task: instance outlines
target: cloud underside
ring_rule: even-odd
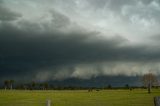
[[[80,31],[73,31],[65,33],[58,31],[47,31],[41,32],[37,31],[31,31],[30,27],[34,28],[34,23],[30,26],[25,26],[25,29],[19,29],[12,25],[4,23],[1,27],[0,32],[0,56],[1,62],[0,60],[1,72],[1,78],[6,77],[16,77],[18,76],[24,78],[29,78],[42,81],[49,80],[72,78],[77,78],[88,79],[94,77],[106,75],[125,75],[130,76],[141,75],[148,72],[152,71],[157,74],[159,71],[159,51],[151,52],[149,48],[144,46],[139,46],[127,45],[128,41],[119,36],[115,36],[114,38],[105,39],[107,38],[100,39],[97,32],[88,32],[84,29],[83,33]]]
[[[112,33],[105,33],[101,30],[92,30],[95,28],[93,27],[82,25],[82,23],[87,21],[78,20],[78,22],[75,17],[76,11],[74,15],[70,17],[70,14],[63,14],[56,5],[54,9],[49,9],[44,16],[44,14],[36,19],[32,17],[25,17],[26,15],[22,13],[18,13],[4,6],[0,5],[0,78],[3,79],[9,78],[30,79],[41,81],[52,80],[58,80],[70,78],[89,79],[95,77],[113,75],[118,75],[133,76],[142,75],[149,72],[152,72],[159,75],[160,69],[160,55],[158,39],[159,33],[157,30],[156,35],[150,36],[150,40],[146,39],[148,43],[131,43],[129,37],[127,37],[121,33],[109,35]],[[131,4],[137,4],[136,0],[131,0],[131,2],[124,0],[113,0],[113,3],[108,1],[110,5],[109,10],[119,15],[120,19],[129,21],[130,14],[126,11],[127,16],[123,16],[119,10],[124,9],[124,2],[131,11],[140,14],[131,8]],[[95,0],[86,0],[85,5],[93,5],[92,9],[99,11],[100,7],[107,7],[106,0],[102,0],[100,3]],[[140,0],[143,5],[150,5],[154,3],[152,0],[145,0],[147,1]],[[139,18],[148,19],[148,17],[142,17],[138,15],[138,17],[134,18],[134,21]],[[152,16],[154,21],[158,21],[158,16]],[[146,40],[145,36],[140,38],[144,41]],[[78,5],[83,10],[85,6]],[[126,21],[122,26],[127,23]],[[159,3],[157,0],[155,3]],[[88,22],[87,25],[91,25]],[[99,23],[95,24],[99,26]],[[58,5],[61,6],[61,3]],[[67,2],[71,5],[71,3]]]

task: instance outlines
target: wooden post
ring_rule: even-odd
[[[51,106],[51,100],[47,100],[46,105],[47,106]]]
[[[151,93],[151,84],[149,82],[148,87],[148,93]]]
[[[160,97],[154,97],[154,102],[155,106],[160,106]]]

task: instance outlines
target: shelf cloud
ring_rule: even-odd
[[[102,1],[94,0],[51,0],[38,0],[30,1],[32,0],[22,1],[15,0],[13,1],[3,0],[0,5],[0,79],[12,78],[16,79],[29,80],[27,79],[42,81],[57,80],[61,80],[69,78],[88,79],[103,76],[116,76],[120,75],[129,76],[140,76],[146,73],[151,72],[160,75],[160,56],[159,37],[160,19],[158,14],[160,11],[160,4],[159,0],[100,0]]]

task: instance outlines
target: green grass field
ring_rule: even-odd
[[[45,106],[46,100],[49,99],[52,101],[52,106],[154,106],[153,97],[156,96],[160,95],[160,90],[152,90],[152,94],[148,94],[146,90],[145,90],[136,89],[131,91],[127,90],[105,90],[89,92],[86,90],[76,90],[68,91],[70,90],[54,91],[21,91],[17,90],[9,91],[0,90],[0,106]]]

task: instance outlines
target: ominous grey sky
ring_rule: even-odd
[[[160,0],[0,0],[0,78],[3,79],[9,78],[22,79],[26,80],[29,79],[41,81],[58,80],[69,78],[89,79],[95,77],[113,75],[135,76],[140,75],[150,72],[160,75],[160,42],[159,44],[160,36]]]

